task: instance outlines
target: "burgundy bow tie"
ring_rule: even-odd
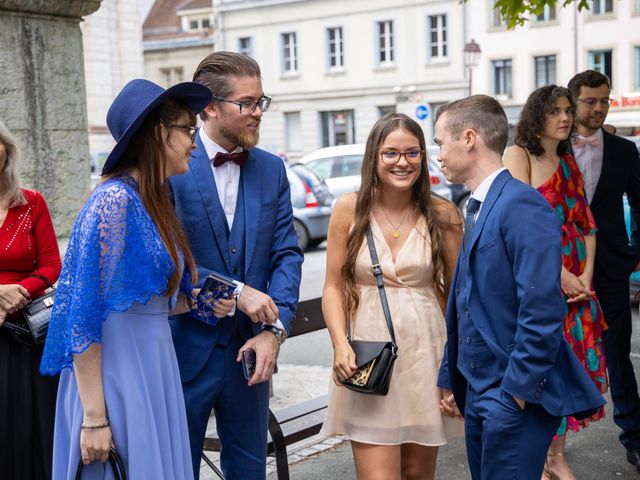
[[[600,139],[596,136],[584,137],[577,135],[573,141],[573,147],[579,149],[583,148],[587,145],[594,147],[598,147],[600,144]]]
[[[218,167],[224,164],[229,161],[233,162],[242,167],[245,163],[249,155],[248,150],[243,150],[236,153],[232,153],[218,152],[213,159],[213,163],[214,167]]]

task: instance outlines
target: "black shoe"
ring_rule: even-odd
[[[630,448],[632,449],[627,449],[627,459],[629,463],[636,466],[636,468],[640,473],[640,449],[636,448]]]

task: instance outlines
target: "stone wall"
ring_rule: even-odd
[[[99,7],[101,0],[76,0],[60,1],[36,0],[0,0],[0,116],[7,126],[17,137],[25,153],[21,169],[23,186],[41,191],[50,207],[58,236],[67,236],[89,186],[89,160],[83,62],[82,39],[79,24],[82,17],[91,13]]]

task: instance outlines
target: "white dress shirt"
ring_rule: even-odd
[[[475,214],[475,220],[477,220],[479,214],[484,204],[487,195],[494,180],[501,172],[507,169],[503,167],[491,174],[485,178],[471,194],[470,197],[475,199],[481,202],[480,206]]]
[[[574,153],[577,165],[583,177],[583,184],[587,201],[591,204],[601,173],[602,169],[604,146],[604,138],[602,130],[598,129],[590,138],[596,137],[599,141],[598,146],[586,145],[579,147],[573,146]]]

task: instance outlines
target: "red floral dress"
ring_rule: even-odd
[[[566,154],[561,160],[555,173],[537,189],[549,203],[562,223],[562,263],[567,270],[578,276],[583,272],[586,265],[586,250],[584,236],[595,235],[596,225],[584,194],[582,176],[572,155]],[[580,302],[567,303],[564,326],[564,334],[566,339],[601,393],[605,393],[608,388],[608,382],[604,350],[602,342],[602,331],[608,329],[597,296]],[[562,436],[569,429],[576,431],[589,425],[589,421],[594,421],[604,417],[605,412],[604,407],[587,419],[579,421],[572,417],[567,417],[562,423],[557,433]]]

